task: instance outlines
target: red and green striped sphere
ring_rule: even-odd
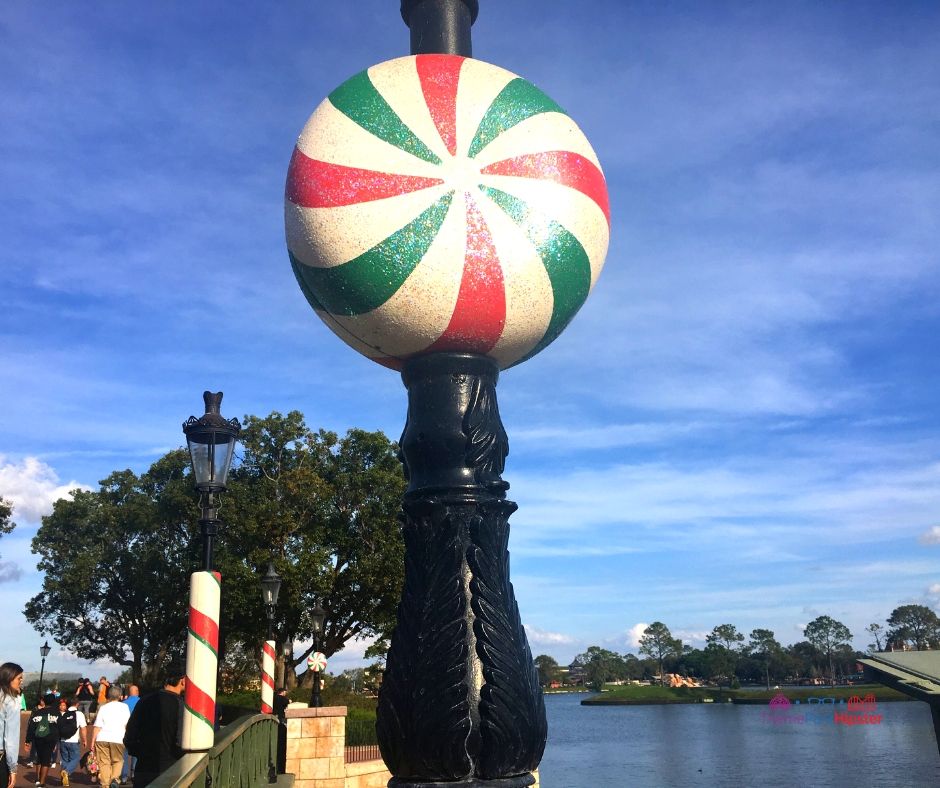
[[[605,180],[596,155],[581,130],[556,103],[532,84],[503,69],[478,60],[449,55],[417,55],[383,62],[347,80],[319,105],[302,130],[289,167],[285,204],[287,242],[294,273],[309,303],[337,335],[365,356],[397,370],[407,358],[435,352],[468,352],[490,356],[504,369],[539,352],[560,334],[584,302],[603,266],[609,239],[609,203]]]

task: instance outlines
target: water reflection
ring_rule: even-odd
[[[546,695],[550,739],[540,769],[542,788],[656,788],[663,786],[713,786],[735,788],[747,786],[848,786],[852,788],[899,785],[916,787],[940,785],[940,762],[929,710],[925,703],[878,703],[884,722],[875,726],[814,725],[798,726],[770,725],[760,719],[767,706],[722,704],[581,707],[580,702],[586,695]]]

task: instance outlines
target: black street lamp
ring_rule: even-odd
[[[263,577],[261,581],[262,589],[262,597],[266,610],[268,622],[267,640],[274,640],[274,627],[275,611],[282,579],[276,572],[273,562],[269,562],[267,572]]]
[[[41,660],[42,658],[39,682],[39,698],[43,698],[43,678],[45,661],[51,650],[47,640],[40,648]]]
[[[220,522],[217,516],[218,495],[225,490],[227,476],[233,457],[235,442],[241,428],[237,419],[224,419],[219,412],[223,393],[205,391],[203,395],[206,411],[202,417],[192,416],[182,424],[191,457],[196,489],[200,492],[200,504],[202,511],[200,522],[203,541],[203,567],[205,571],[212,571],[213,539],[217,535]]]
[[[309,613],[311,621],[311,627],[313,635],[313,653],[316,654],[319,648],[319,639],[322,632],[326,613],[320,605],[316,605]],[[313,687],[308,707],[322,707],[322,702],[320,695],[320,671],[315,663],[313,666]]]

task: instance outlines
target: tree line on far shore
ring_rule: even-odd
[[[827,615],[821,615],[804,627],[804,640],[783,647],[771,629],[753,629],[747,637],[732,624],[719,624],[707,635],[705,648],[695,648],[674,637],[666,625],[658,620],[646,627],[639,641],[639,655],[630,653],[621,654],[594,645],[575,657],[567,674],[553,657],[543,654],[535,658],[541,684],[545,687],[567,683],[581,683],[598,691],[608,682],[659,678],[662,682],[666,673],[698,678],[733,687],[746,683],[776,684],[805,679],[819,679],[835,683],[855,673],[857,660],[866,655],[851,648],[852,633],[844,624]],[[875,641],[868,648],[869,653],[888,650],[920,650],[940,648],[940,619],[934,611],[923,605],[909,604],[894,608],[885,625],[875,622],[865,628]]]

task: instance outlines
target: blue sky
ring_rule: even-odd
[[[860,649],[870,642],[863,628],[903,603],[940,604],[940,176],[940,7],[931,3],[658,3],[585,0],[577,4],[482,0],[473,53],[534,81],[579,121],[603,164],[611,193],[612,239],[606,267],[594,292],[567,332],[542,354],[502,375],[498,394],[511,446],[505,475],[521,508],[512,520],[512,576],[533,650],[567,661],[590,644],[632,651],[641,626],[659,619],[693,646],[716,624],[772,628],[784,644],[801,639],[801,625],[824,612],[848,624]],[[180,421],[200,409],[203,388],[224,389],[226,415],[301,409],[311,424],[343,432],[353,425],[400,435],[406,398],[398,376],[350,351],[313,315],[293,279],[283,239],[283,185],[293,144],[307,117],[329,91],[368,65],[407,53],[408,35],[393,0],[355,2],[88,4],[11,0],[0,19],[0,293],[0,494],[14,501],[18,530],[0,540],[0,607],[7,611],[1,656],[37,669],[40,638],[21,617],[22,604],[41,587],[29,541],[56,496],[127,466],[139,471],[182,440]],[[82,671],[69,655],[55,648],[46,668]],[[362,647],[350,647],[330,667],[353,665]]]

